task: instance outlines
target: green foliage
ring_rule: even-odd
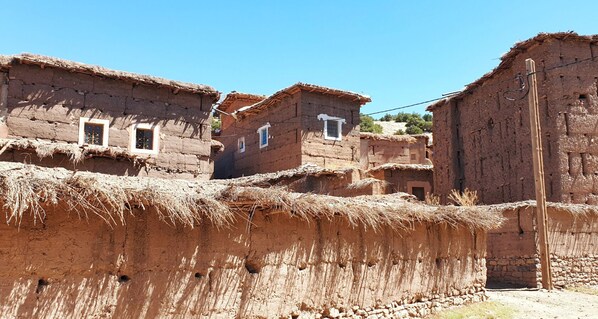
[[[362,114],[360,114],[360,131],[363,132],[369,132],[378,134],[382,134],[383,130],[382,126],[374,123],[374,119],[370,116]]]
[[[408,125],[405,131],[406,133],[411,135],[420,134],[424,133],[423,129],[417,126],[410,126]]]
[[[423,115],[423,116],[417,113],[410,113],[400,112],[393,117],[396,122],[406,122],[406,128],[405,133],[410,134],[421,134],[425,132],[432,132],[432,115],[428,113]]]
[[[380,121],[394,121],[395,119],[395,117],[393,115],[389,114],[385,114],[381,119],[380,117]]]
[[[211,126],[212,131],[220,130],[221,128],[221,122],[219,118],[217,117],[212,117]]]
[[[396,131],[395,130],[394,135],[405,135],[406,133],[404,130],[400,129]]]

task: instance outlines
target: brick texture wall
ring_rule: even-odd
[[[550,256],[553,281],[554,285],[559,287],[577,285],[598,285],[598,217],[597,213],[581,214],[573,214],[565,210],[554,207],[548,207],[548,228]],[[489,230],[487,245],[487,271],[489,283],[501,283],[527,287],[541,287],[541,270],[538,249],[534,207],[519,207],[505,210],[504,215],[507,220],[499,229]]]
[[[548,200],[581,203],[596,203],[598,191],[595,181],[598,170],[598,144],[594,143],[594,137],[598,132],[597,118],[598,103],[597,88],[598,62],[592,61],[554,69],[554,67],[590,58],[598,54],[598,46],[587,42],[550,39],[518,55],[514,60],[511,68],[500,71],[464,96],[451,100],[449,104],[434,110],[434,139],[435,191],[446,196],[451,189],[476,189],[483,203],[511,202],[534,198],[531,146],[527,97],[521,92],[513,91],[520,86],[515,80],[518,73],[525,76],[525,58],[531,58],[536,61],[545,172],[545,180]]]
[[[43,69],[35,65],[20,64],[12,66],[8,72],[8,90],[6,111],[7,117],[8,138],[19,138],[44,139],[58,142],[77,143],[79,134],[79,117],[85,117],[109,120],[109,146],[129,148],[131,128],[134,123],[148,123],[157,124],[160,128],[160,151],[152,160],[152,166],[142,170],[126,170],[129,175],[170,176],[207,179],[212,175],[209,161],[211,136],[210,129],[210,121],[211,97],[183,92],[175,93],[168,89],[68,71],[49,67]],[[94,165],[95,160],[88,159],[84,169],[111,174],[114,170],[100,168],[107,166],[102,164]],[[130,165],[114,161],[113,166]],[[17,155],[12,160],[20,160]],[[117,166],[115,171],[122,171]]]
[[[360,155],[359,116],[360,105],[359,102],[342,99],[329,95],[305,92],[301,92],[302,126],[302,164],[311,163],[328,168],[359,167]],[[342,125],[342,141],[324,140],[324,122],[316,117],[320,114],[326,114],[330,116],[345,119],[345,124]]]

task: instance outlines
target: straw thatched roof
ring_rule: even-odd
[[[598,215],[598,205],[580,204],[575,204],[555,202],[547,202],[546,204],[548,208],[552,208],[558,210],[567,212],[575,216],[592,215]],[[523,208],[534,207],[534,209],[537,205],[535,200],[528,200],[519,202],[496,204],[492,205],[480,206],[488,208],[489,210],[502,212],[506,210],[511,210]]]
[[[332,169],[323,168],[314,164],[308,163],[295,168],[282,171],[268,173],[256,174],[249,176],[226,180],[226,183],[230,185],[241,186],[249,186],[266,187],[275,186],[282,182],[286,182],[301,178],[326,176],[330,176],[341,177],[349,173],[353,170],[352,168],[332,170]]]
[[[401,170],[406,171],[404,170],[417,171],[433,171],[433,165],[415,164],[407,164],[391,163],[387,163],[372,168],[366,171],[369,172],[367,173],[371,172],[383,170]]]
[[[116,79],[125,81],[169,88],[175,91],[182,91],[186,92],[204,94],[212,97],[214,102],[218,101],[220,94],[217,90],[207,85],[199,84],[195,84],[171,80],[147,75],[143,75],[121,71],[113,70],[98,66],[85,64],[51,57],[26,53],[9,56],[0,56],[0,69],[5,68],[9,68],[16,63],[37,65],[41,67],[51,67],[66,70],[70,72],[75,72]]]
[[[371,98],[368,96],[353,92],[336,89],[310,84],[300,82],[283,89],[273,94],[267,98],[259,102],[239,109],[234,113],[240,118],[244,118],[253,114],[256,114],[272,106],[283,99],[285,97],[301,91],[314,92],[330,95],[343,99],[347,99],[355,101],[362,105],[366,103],[371,102]]]
[[[427,111],[432,111],[447,104],[451,100],[461,98],[470,93],[478,87],[482,86],[487,81],[502,71],[512,68],[515,58],[519,55],[547,41],[556,40],[594,43],[598,42],[598,35],[583,36],[573,32],[561,32],[559,33],[540,33],[536,36],[527,40],[515,44],[508,53],[504,54],[501,58],[501,62],[496,68],[482,76],[481,78],[468,85],[459,93],[437,102],[431,105],[427,108]]]
[[[105,147],[94,145],[80,145],[73,143],[50,142],[50,141],[21,138],[17,139],[0,139],[0,155],[7,150],[26,150],[34,152],[40,159],[53,156],[55,154],[63,154],[69,157],[72,163],[76,164],[89,157],[105,157],[115,159],[126,159],[136,163],[144,163],[149,156],[145,155],[132,154],[126,149],[118,147]]]
[[[232,91],[231,93],[227,94],[223,101],[219,103],[218,109],[227,113],[230,106],[235,101],[240,100],[252,104],[259,102],[267,98],[266,96]]]
[[[208,221],[217,226],[225,226],[237,218],[247,219],[247,214],[259,209],[268,212],[281,212],[304,220],[344,218],[354,225],[377,229],[382,226],[389,226],[398,229],[408,227],[415,222],[444,223],[451,225],[463,225],[473,229],[488,229],[498,226],[502,219],[499,213],[477,207],[431,206],[419,203],[410,203],[395,195],[364,196],[344,198],[322,195],[291,193],[279,188],[265,188],[237,186],[221,181],[196,182],[153,178],[114,176],[83,172],[74,172],[59,168],[45,168],[17,163],[0,162],[0,201],[4,208],[7,222],[19,224],[24,217],[44,222],[47,207],[58,205],[83,217],[93,213],[111,224],[125,223],[125,215],[130,213],[133,207],[157,212],[166,222],[191,226]]]
[[[417,142],[418,139],[423,139],[427,145],[429,136],[424,134],[410,135],[404,134],[406,135],[394,135],[378,134],[366,132],[360,132],[360,139],[380,140],[389,141],[401,142],[405,142],[411,144]]]

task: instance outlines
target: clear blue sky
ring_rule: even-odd
[[[581,34],[598,34],[598,1],[506,1],[329,1],[321,0],[287,1],[51,1],[0,0],[0,54],[38,53],[121,70],[210,85],[225,94],[233,90],[266,95],[299,81],[370,94],[373,101],[361,110],[368,113],[439,97],[443,93],[459,90],[496,66],[500,58],[515,42],[527,39],[540,32],[575,31]],[[423,113],[425,105],[407,110]]]

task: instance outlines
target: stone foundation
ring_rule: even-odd
[[[459,306],[476,302],[486,301],[488,298],[483,287],[477,287],[461,292],[457,291],[449,296],[443,294],[435,296],[431,299],[422,298],[418,300],[404,300],[394,301],[389,304],[363,308],[356,306],[349,309],[341,308],[328,308],[322,313],[313,314],[313,313],[308,314],[296,312],[288,318],[295,318],[299,319],[308,318],[339,318],[362,319],[376,319],[417,318],[423,318],[431,314],[437,313],[452,307]]]

